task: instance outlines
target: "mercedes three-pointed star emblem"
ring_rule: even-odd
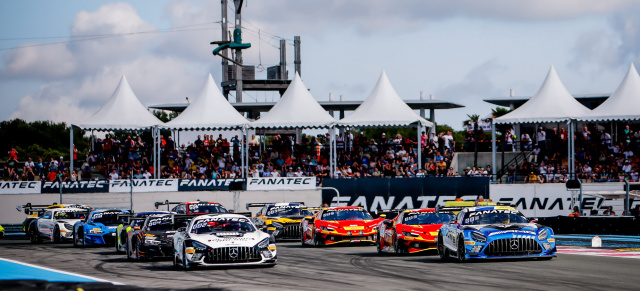
[[[510,242],[510,246],[512,250],[514,250],[518,249],[519,245],[519,243],[517,239],[512,239]]]
[[[230,248],[229,253],[229,257],[233,259],[236,259],[238,256],[238,248],[236,247],[232,248]]]

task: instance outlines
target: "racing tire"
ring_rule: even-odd
[[[37,230],[33,225],[29,227],[29,238],[32,244],[39,244],[41,241]]]
[[[323,244],[318,238],[318,233],[315,233],[313,240],[314,246],[317,247],[322,246]]]
[[[442,233],[439,233],[438,238],[437,244],[437,248],[438,254],[442,262],[443,261],[448,261],[450,258],[449,252],[447,248],[444,245],[443,239],[442,237]]]
[[[62,240],[60,235],[60,231],[58,226],[55,226],[53,231],[52,238],[52,242],[55,243],[60,243]]]
[[[307,245],[305,244],[304,235],[304,231],[302,231],[300,237],[301,245],[302,247],[306,247]]]
[[[178,260],[178,256],[177,251],[176,253],[174,249],[173,260],[173,267],[175,268],[179,268]]]
[[[182,269],[186,271],[192,270],[193,268],[189,263],[186,257],[186,246],[183,246],[182,255]]]
[[[405,250],[399,245],[398,240],[397,238],[396,238],[393,243],[393,247],[394,247],[395,254],[404,254],[405,252]]]
[[[458,262],[463,263],[466,261],[466,249],[464,244],[464,240],[459,238],[459,241],[457,251],[457,258]]]
[[[84,247],[85,245],[84,241],[85,243],[84,237],[81,244],[80,242],[80,239],[78,233],[83,233],[83,229],[81,228],[80,228],[76,231],[74,231],[73,239],[73,243],[74,247]]]
[[[127,244],[126,253],[127,260],[132,261],[133,259],[130,247],[129,248],[129,244],[128,246]]]

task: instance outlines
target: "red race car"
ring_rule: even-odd
[[[370,213],[361,207],[330,207],[321,209],[313,216],[306,217],[301,222],[301,242],[303,246],[310,245],[329,245],[339,243],[362,243],[364,242],[375,243],[375,238],[379,222],[385,218],[373,219]]]
[[[398,215],[392,219],[385,219],[378,224],[379,234],[376,240],[376,244],[378,253],[415,253],[428,250],[437,250],[437,244],[436,240],[439,230],[443,224],[455,218],[452,212],[439,212],[435,209],[431,208],[426,209],[418,209],[399,211]]]

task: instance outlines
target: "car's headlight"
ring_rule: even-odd
[[[539,231],[537,236],[539,241],[543,241],[547,239],[548,237],[548,231],[545,229],[543,229]]]
[[[402,235],[410,237],[419,237],[420,235],[416,233],[408,232],[404,231],[403,230]]]
[[[471,232],[471,238],[476,241],[478,242],[482,242],[483,243],[487,241],[487,237],[480,232],[476,231],[472,231],[474,232]]]
[[[268,248],[269,244],[269,240],[270,239],[266,238],[264,239],[258,243],[258,247],[261,249],[263,249]]]
[[[271,223],[273,227],[279,228],[283,228],[283,225],[280,223],[274,221],[274,222]]]
[[[154,236],[145,236],[145,244],[149,244],[154,245],[160,244],[160,241],[156,239],[158,238]]]
[[[335,231],[335,229],[330,227],[325,226],[321,226],[321,230],[328,231]]]
[[[73,228],[73,225],[68,223],[65,223],[63,224],[65,229],[70,230],[74,229]]]
[[[202,252],[207,250],[208,248],[208,246],[202,243],[195,241],[191,241],[191,246],[197,251]]]

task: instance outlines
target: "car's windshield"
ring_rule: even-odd
[[[60,210],[61,211],[57,211],[54,215],[55,219],[83,219],[88,215],[88,211],[77,211],[79,210],[74,211],[70,211]]]
[[[426,212],[409,212],[405,214],[402,223],[408,225],[436,224],[443,224],[455,218],[453,215],[448,213]]]
[[[463,223],[469,225],[492,224],[499,224],[522,223],[527,223],[528,221],[519,211],[508,209],[494,209],[490,210],[471,211],[466,214]]]
[[[118,214],[120,214],[123,212],[116,212],[110,211],[108,212],[104,212],[94,213],[91,219],[93,223],[101,223],[106,225],[111,224],[120,224]]]
[[[331,209],[325,211],[322,215],[322,220],[373,220],[372,216],[367,212],[361,209]]]
[[[252,232],[256,230],[251,223],[247,218],[231,217],[214,217],[212,218],[206,218],[200,219],[194,222],[191,231],[191,233],[199,234],[217,232]]]
[[[148,231],[161,231],[172,230],[173,226],[171,216],[165,216],[161,217],[149,217],[148,220],[147,225],[146,227]]]
[[[288,216],[309,216],[314,215],[309,211],[305,209],[304,209],[300,206],[274,206],[270,208],[269,208],[267,212],[267,216],[269,217]]]
[[[199,204],[190,204],[188,205],[189,211],[187,212],[192,213],[210,214],[219,213],[228,213],[227,209],[218,204],[201,203]]]

